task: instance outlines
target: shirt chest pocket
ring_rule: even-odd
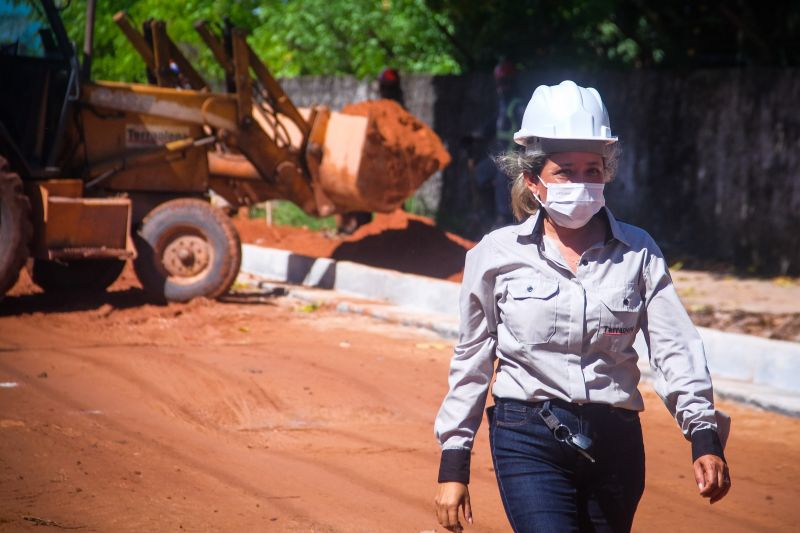
[[[503,309],[503,321],[511,334],[522,344],[543,344],[549,342],[555,333],[556,325],[558,282],[554,280],[544,279],[515,279],[509,281],[506,287],[506,297]]]
[[[639,317],[643,307],[642,297],[634,287],[602,288],[598,294],[601,303],[597,341],[601,346],[612,351],[622,351],[632,345],[638,327]]]

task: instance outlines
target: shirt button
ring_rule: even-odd
[[[532,292],[533,288],[532,290],[532,286],[528,286],[527,288],[527,292]]]
[[[581,261],[581,265],[585,266],[588,265],[588,260],[586,259],[582,259]]]

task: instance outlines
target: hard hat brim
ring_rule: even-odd
[[[548,154],[554,153],[573,152],[581,152],[592,153],[605,156],[606,148],[618,140],[614,138],[567,139],[559,138],[546,138],[538,137],[538,143],[527,143],[523,144],[530,149],[535,147]]]
[[[532,134],[526,131],[521,130],[514,134],[513,138],[516,143],[525,146],[527,146],[532,139],[545,139],[569,141],[569,140],[582,141],[590,141],[603,142],[606,144],[612,144],[618,141],[618,136],[604,137],[595,136],[591,137],[568,137],[570,138],[538,135]]]

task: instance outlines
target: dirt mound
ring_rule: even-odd
[[[267,226],[263,220],[236,219],[235,222],[243,242],[289,250],[304,255],[357,262],[362,264],[455,281],[460,281],[466,253],[475,243],[437,228],[431,219],[398,210],[388,214],[375,214],[373,221],[359,228],[352,236],[341,236],[328,232],[317,232],[302,228],[283,226]]]
[[[356,103],[344,107],[341,112],[348,115],[364,116],[368,118],[367,135],[356,185],[362,197],[372,199],[371,210],[387,212],[397,207],[434,173],[449,164],[451,158],[440,139],[432,129],[391,100],[374,100]]]
[[[760,336],[773,339],[800,342],[800,313],[758,313],[739,310],[732,310],[716,309],[710,306],[706,306],[698,309],[687,309],[695,325],[733,332]]]

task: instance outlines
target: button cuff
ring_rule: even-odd
[[[438,480],[439,483],[450,482],[460,482],[465,484],[469,484],[471,450],[467,449],[446,449],[442,451]]]
[[[726,462],[720,440],[716,430],[709,428],[693,432],[691,436],[692,450],[692,462],[696,461],[700,456],[711,454],[719,457]]]

